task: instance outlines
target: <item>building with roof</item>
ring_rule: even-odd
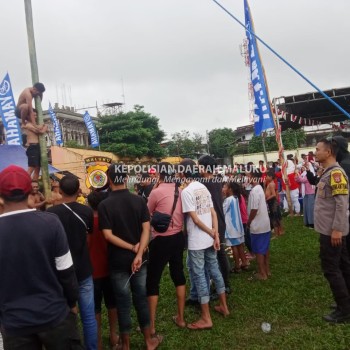
[[[55,113],[58,120],[61,131],[62,137],[64,144],[69,141],[74,141],[80,146],[88,147],[90,144],[90,137],[83,118],[83,114],[76,111],[74,107],[64,106],[59,107],[58,103],[54,103],[53,109]],[[48,131],[46,136],[47,146],[53,146],[57,145],[55,139],[54,135],[53,126],[48,110],[44,110],[43,115],[44,123],[48,124]],[[0,117],[0,144],[4,143],[5,141],[4,127],[3,126]],[[91,116],[92,119],[95,124],[98,119],[97,117]]]

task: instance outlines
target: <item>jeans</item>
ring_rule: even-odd
[[[210,292],[207,281],[206,276],[206,271],[208,271],[210,278],[214,281],[216,288],[217,294],[221,294],[225,292],[225,286],[223,278],[218,266],[217,255],[215,250],[212,246],[206,249],[198,250],[189,250],[188,253],[189,261],[193,274],[194,283],[196,287],[198,295],[198,301],[202,304],[209,303],[210,297]]]
[[[146,285],[147,267],[143,265],[140,270],[133,275],[128,282],[128,280],[131,274],[131,271],[111,271],[111,279],[115,298],[118,317],[119,328],[120,334],[128,334],[132,331],[131,308],[131,300],[130,289],[131,287],[132,300],[135,307],[138,320],[141,330],[150,327],[150,318],[146,290]]]
[[[80,339],[77,321],[77,316],[70,312],[69,313],[65,320],[55,327],[49,329],[38,333],[25,336],[8,336],[3,333],[3,344],[5,350],[42,350],[44,345],[46,350],[80,349],[84,349]]]
[[[322,271],[329,284],[335,301],[339,310],[350,314],[350,260],[347,249],[345,236],[343,237],[341,246],[332,247],[331,242],[331,236],[320,234],[320,255]]]
[[[92,276],[91,276],[86,279],[78,282],[79,286],[79,297],[78,302],[80,313],[83,329],[85,346],[87,350],[97,350],[97,325],[95,317],[94,292],[94,288]]]
[[[194,300],[198,300],[198,295],[196,286],[194,280],[193,269],[191,265],[191,260],[190,262],[189,254],[187,254],[186,263],[188,269],[190,284],[190,288],[189,299]],[[207,282],[207,286],[210,293],[210,277],[208,272],[206,269],[205,273],[205,277]]]

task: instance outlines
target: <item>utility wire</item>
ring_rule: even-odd
[[[331,103],[339,110],[343,113],[350,119],[350,114],[346,111],[338,104],[327,95],[321,90],[313,83],[299,71],[287,61],[273,49],[263,40],[252,31],[247,28],[246,27],[241,21],[230,12],[216,0],[211,0],[215,3],[231,17],[242,26],[246,29],[245,30],[255,37],[260,42],[273,53],[281,60],[287,65],[295,72],[307,82],[314,88]]]

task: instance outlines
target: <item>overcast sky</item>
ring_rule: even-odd
[[[127,112],[136,104],[144,105],[145,111],[159,117],[161,127],[169,134],[183,129],[204,134],[206,130],[225,127],[235,128],[249,123],[248,72],[240,53],[240,46],[245,36],[245,30],[211,0],[32,0],[35,37],[40,81],[46,85],[47,90],[44,96],[43,108],[47,109],[49,101],[81,108],[111,102],[123,102],[123,85]],[[257,34],[320,88],[327,89],[350,86],[349,60],[350,54],[349,36],[350,32],[350,0],[249,0]],[[23,0],[1,1],[0,21],[2,29],[0,55],[0,80],[9,71],[16,99],[23,88],[32,85]],[[287,96],[315,90],[260,44],[260,52],[267,76],[271,97]],[[243,0],[218,0],[222,5],[244,22]],[[90,113],[95,116],[96,111],[91,108]]]

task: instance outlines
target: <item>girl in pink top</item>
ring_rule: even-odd
[[[250,254],[248,254],[247,258],[250,259],[254,256],[251,255],[251,242],[250,233],[248,229],[247,230],[248,215],[246,201],[244,196],[242,187],[237,183],[233,182],[232,185],[232,189],[234,197],[235,195],[239,200],[239,206],[243,225],[245,234],[245,244]]]
[[[302,172],[300,175],[296,170],[295,178],[296,182],[300,183],[300,184],[304,185],[302,190],[303,196],[303,204],[304,224],[305,226],[310,228],[314,228],[314,213],[315,191],[315,186],[311,185],[308,180],[306,174],[305,168],[303,166],[302,168]]]

